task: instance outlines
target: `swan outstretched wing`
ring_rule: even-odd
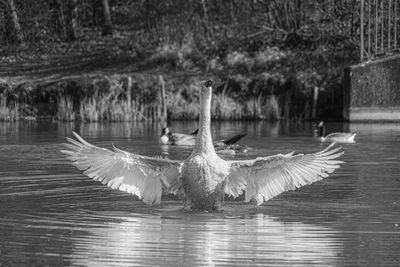
[[[87,142],[81,137],[77,133],[73,132],[77,140],[66,138],[69,143],[63,144],[70,150],[62,150],[61,152],[67,155],[74,165],[86,175],[112,188],[127,192],[136,196],[148,204],[159,204],[161,201],[162,190],[171,188],[171,185],[177,182],[181,167],[182,162],[158,158],[148,157],[134,154],[118,149],[114,147],[114,151],[98,147]]]
[[[285,154],[279,154],[274,156],[257,158],[253,160],[233,161],[229,161],[230,167],[230,172],[227,178],[225,188],[225,193],[236,197],[245,191],[245,201],[255,200],[258,205],[286,191],[293,190],[299,187],[313,183],[326,177],[344,162],[336,159],[344,153],[338,150],[342,148],[332,148],[334,144],[332,144],[320,152],[309,154],[300,154],[294,155],[293,153]]]

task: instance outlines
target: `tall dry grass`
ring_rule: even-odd
[[[7,104],[6,98],[2,95],[0,95],[0,121],[15,121],[19,119],[19,107],[18,103],[14,104]]]
[[[190,101],[186,99],[182,96],[181,92],[175,92],[177,93],[170,94],[167,98],[167,108],[168,118],[174,120],[193,120],[198,118],[199,116],[200,105],[198,101]]]
[[[265,119],[265,118],[262,111],[263,104],[264,106],[265,99],[260,95],[259,97],[255,98],[251,98],[245,102],[246,118],[249,119]]]
[[[79,120],[91,122],[108,121],[127,121],[150,120],[163,120],[160,95],[154,88],[152,98],[141,97],[137,95],[138,89],[132,90],[132,81],[126,83],[122,83],[118,80],[107,78],[108,83],[103,83],[102,86],[107,86],[106,90],[96,90],[91,94],[81,99],[75,99],[64,94],[60,94],[58,104],[57,119],[66,121]],[[228,90],[224,89],[221,93],[214,94],[213,99],[211,113],[212,119],[217,120],[260,120],[264,119],[271,120],[280,120],[281,108],[275,96],[273,95],[266,97],[261,94],[248,100],[244,100],[233,97]],[[198,119],[200,107],[197,85],[193,85],[193,89],[191,86],[166,93],[166,102],[168,118],[172,120],[193,120]]]
[[[264,107],[264,113],[267,120],[273,121],[280,120],[281,118],[281,108],[279,105],[279,103],[277,97],[274,96],[276,95],[270,95],[266,100]]]
[[[213,119],[220,120],[237,120],[242,119],[243,115],[244,108],[243,107],[240,103],[232,98],[226,91],[223,91],[219,94],[214,95],[213,99],[213,103],[211,112]]]
[[[103,114],[104,108],[104,102],[105,102],[101,97],[95,96],[91,96],[93,97],[88,97],[84,99],[80,103],[79,108],[79,112],[81,120],[86,121],[93,122],[102,121]]]
[[[157,105],[153,103],[146,104],[133,97],[131,80],[128,79],[127,88],[125,89],[123,84],[120,81],[106,77],[108,84],[106,90],[97,90],[89,96],[86,97],[77,101],[79,104],[76,112],[74,109],[72,97],[68,96],[64,94],[60,94],[58,105],[57,119],[62,120],[75,120],[79,119],[83,121],[93,122],[106,121],[133,121],[146,119],[157,116],[160,113]]]
[[[73,105],[73,101],[72,97],[64,96],[60,94],[58,101],[57,114],[56,116],[58,120],[67,121],[74,121],[76,117],[76,113],[74,112]]]
[[[277,98],[273,95],[266,97],[260,96],[256,98],[252,98],[245,102],[246,118],[248,119],[252,119],[256,120],[263,119],[274,121],[281,119],[280,112],[281,114],[281,109],[278,102]]]

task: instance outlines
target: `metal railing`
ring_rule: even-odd
[[[400,39],[399,41],[400,33],[400,0],[361,0],[360,4],[360,61],[363,62],[375,59],[383,56],[392,54],[400,51]]]

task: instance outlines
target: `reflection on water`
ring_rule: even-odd
[[[342,145],[345,152],[343,158],[347,163],[329,178],[298,190],[285,193],[257,208],[240,200],[228,200],[223,213],[187,213],[181,210],[182,204],[177,198],[165,197],[161,206],[150,207],[123,192],[111,190],[84,176],[69,163],[60,152],[62,142],[75,131],[97,145],[108,147],[112,144],[130,152],[154,156],[168,156],[174,159],[185,159],[191,152],[189,148],[163,146],[157,143],[163,124],[144,122],[120,123],[54,123],[34,121],[32,122],[0,123],[0,265],[51,266],[67,265],[88,266],[141,266],[152,265],[173,266],[224,265],[228,266],[301,265],[326,265],[330,266],[353,265],[400,265],[399,249],[400,245],[400,124],[327,124],[327,132],[351,130],[357,132],[357,143]],[[222,138],[243,132],[248,134],[241,142],[254,148],[247,154],[233,156],[237,158],[248,158],[290,151],[313,152],[326,146],[313,137],[313,128],[311,124],[229,122],[213,124],[212,133],[215,138]],[[197,128],[196,122],[174,122],[169,126],[177,132],[191,132]]]
[[[261,214],[233,217],[222,215],[196,214],[188,214],[177,213],[169,215],[153,215],[122,217],[114,216],[121,221],[108,223],[101,228],[93,228],[88,230],[87,236],[81,237],[74,242],[71,262],[75,265],[96,266],[105,262],[109,262],[129,265],[133,263],[142,266],[146,264],[180,266],[190,266],[222,264],[226,265],[275,264],[324,263],[334,266],[343,246],[339,240],[335,240],[335,233],[327,227],[306,224],[294,222],[284,223],[270,216]]]

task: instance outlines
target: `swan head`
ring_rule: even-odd
[[[207,81],[206,81],[203,85],[201,89],[201,93],[200,91],[201,96],[203,99],[207,99],[211,98],[212,94],[212,82],[213,81],[209,80]]]

